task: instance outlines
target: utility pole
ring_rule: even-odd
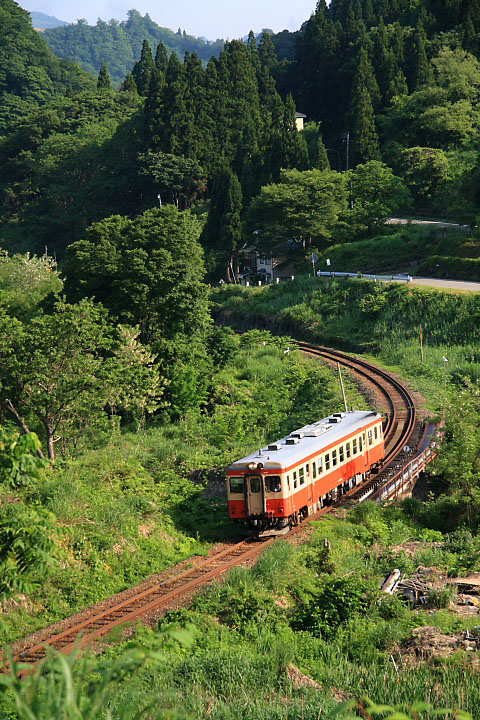
[[[343,398],[345,410],[345,412],[348,412],[348,408],[346,398],[344,386],[343,381],[340,364],[337,361],[337,365],[340,381]]]
[[[345,138],[346,146],[346,170],[348,173],[349,167],[349,151],[350,137],[350,133],[347,131]]]

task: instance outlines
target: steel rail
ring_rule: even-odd
[[[417,418],[415,403],[407,388],[399,381],[384,370],[361,359],[350,356],[330,348],[320,347],[304,343],[296,343],[302,352],[339,363],[365,378],[376,386],[386,398],[390,408],[389,418],[384,430],[387,442],[391,444],[385,456],[385,464],[393,461],[401,452],[410,439],[414,429]],[[392,387],[399,395],[407,415],[399,436],[395,438],[395,428],[398,420],[396,404],[387,386]]]
[[[15,662],[35,665],[46,656],[48,646],[68,655],[76,647],[84,647],[105,634],[118,625],[131,623],[148,613],[168,603],[180,595],[188,593],[218,577],[230,569],[262,552],[264,548],[273,542],[276,538],[271,538],[259,543],[248,539],[235,544],[208,558],[204,561],[159,583],[155,584],[136,595],[114,604],[102,611],[96,613],[35,645],[25,648],[14,656]],[[28,668],[18,673],[21,677],[32,670]],[[0,669],[4,672],[8,670],[8,662]]]
[[[24,648],[13,658],[20,663],[29,663],[30,667],[19,672],[20,677],[27,674],[46,656],[48,647],[54,648],[63,653],[68,654],[76,647],[85,647],[106,634],[114,627],[134,622],[146,614],[158,609],[182,595],[187,594],[219,577],[233,567],[253,557],[275,541],[275,537],[258,542],[244,540],[229,547],[186,570],[148,588],[133,596],[112,605],[32,646]],[[391,445],[386,456],[386,462],[391,462],[401,451],[413,432],[416,416],[415,405],[407,389],[397,380],[381,369],[362,360],[332,349],[314,346],[306,343],[296,343],[300,350],[304,353],[339,363],[370,382],[381,392],[389,407],[385,431],[385,441]],[[399,436],[396,435],[398,398],[392,397],[392,392],[397,393],[406,409],[407,417]],[[309,516],[300,526],[293,528],[289,535],[300,531],[307,521],[318,519],[335,508],[335,504],[324,508]],[[358,486],[344,495],[349,498]],[[6,672],[9,666],[7,662],[0,670]]]

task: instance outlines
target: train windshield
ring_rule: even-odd
[[[282,488],[281,480],[280,476],[269,476],[265,478],[265,484],[267,492],[275,493],[277,492],[281,492]]]
[[[244,494],[244,481],[243,477],[230,477],[230,492],[233,494]]]

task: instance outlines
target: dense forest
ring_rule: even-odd
[[[143,41],[146,39],[153,48],[162,42],[169,53],[174,52],[182,59],[185,52],[196,53],[201,60],[207,62],[213,55],[217,58],[224,45],[224,39],[209,41],[189,35],[179,28],[176,32],[160,26],[152,20],[147,13],[144,17],[137,11],[132,9],[127,13],[128,20],[120,22],[113,19],[108,22],[99,19],[95,26],[88,25],[86,21],[81,19],[76,23],[65,26],[46,29],[43,35],[51,49],[59,58],[67,58],[79,63],[85,70],[98,74],[103,59],[106,63],[113,82],[120,83],[139,57]]]
[[[224,497],[207,492],[233,459],[345,406],[332,369],[300,355],[291,336],[375,355],[423,394],[432,424],[446,416],[444,439],[429,480],[429,498],[386,508],[365,502],[351,515],[322,522],[302,548],[279,540],[253,571],[243,568],[196,598],[192,608],[175,610],[149,628],[134,627],[119,648],[106,638],[101,658],[52,658],[26,681],[0,675],[0,720],[49,720],[53,717],[266,720],[350,717],[428,720],[441,715],[467,719],[480,713],[477,654],[463,650],[478,634],[478,606],[469,613],[450,608],[451,588],[432,591],[421,608],[379,594],[382,577],[398,566],[407,578],[425,566],[442,579],[479,570],[480,365],[478,347],[479,298],[364,280],[361,271],[425,268],[479,277],[480,0],[333,0],[329,7],[321,0],[297,33],[263,34],[190,51],[183,33],[161,38],[151,20],[131,11],[127,23],[82,23],[53,31],[59,42],[68,35],[96,74],[56,55],[15,0],[0,0],[0,644],[7,644],[126,589],[233,536]],[[287,282],[244,288],[237,283],[241,249],[253,245],[268,260],[281,253],[295,269]],[[425,228],[391,228],[386,221],[393,212],[466,222],[469,230],[442,235]],[[447,657],[423,657],[411,634],[424,627],[455,636],[455,650]],[[347,281],[311,277],[313,252],[332,266],[351,264],[359,276]],[[368,408],[375,402],[345,377],[348,404]],[[307,116],[303,131],[297,128],[297,112]],[[117,57],[114,37],[126,48]]]

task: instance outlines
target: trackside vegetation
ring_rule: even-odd
[[[137,628],[134,638],[106,649],[99,660],[49,658],[42,672],[22,683],[6,679],[0,712],[18,711],[20,717],[46,718],[67,707],[79,718],[100,718],[105,711],[112,717],[193,718],[307,718],[362,717],[436,718],[436,708],[446,708],[441,716],[466,718],[478,716],[480,697],[475,658],[460,651],[448,657],[422,660],[415,655],[413,630],[434,625],[440,632],[460,635],[475,624],[476,618],[465,619],[440,608],[434,601],[416,611],[397,598],[380,594],[379,583],[395,562],[405,573],[413,572],[418,565],[433,562],[445,572],[455,567],[462,554],[455,533],[446,536],[449,548],[432,550],[432,540],[443,536],[426,531],[399,508],[385,510],[368,503],[344,518],[332,518],[315,524],[308,545],[296,546],[280,539],[250,571],[241,567],[194,599],[191,609],[169,612],[155,628]],[[416,547],[412,555],[398,547]],[[468,552],[479,551],[471,539]]]
[[[6,428],[0,458],[2,532],[29,517],[33,537],[12,537],[9,545],[3,545],[4,565],[0,565],[0,586],[10,590],[4,597],[32,591],[35,585],[34,604],[26,596],[22,602],[8,605],[2,617],[0,643],[10,642],[29,631],[66,616],[130,586],[194,554],[204,554],[213,543],[237,532],[228,519],[224,486],[224,468],[233,460],[305,423],[342,409],[341,390],[334,374],[320,364],[301,358],[291,339],[273,337],[267,332],[253,331],[239,338],[229,331],[222,332],[229,342],[229,352],[213,373],[203,412],[188,411],[180,422],[152,426],[142,432],[119,433],[117,425],[108,422],[97,435],[96,448],[82,444],[59,460],[52,470],[45,469],[47,462],[35,457],[38,440],[26,444],[23,436]],[[34,556],[42,529],[50,560]],[[348,391],[358,407],[366,407],[366,402],[350,382]],[[26,567],[17,545],[24,541],[30,565]],[[216,491],[204,493],[210,478]],[[57,539],[55,545],[46,541],[51,535]]]
[[[0,676],[0,720],[121,720],[143,718],[167,720],[352,720],[467,720],[480,717],[478,597],[455,592],[451,580],[480,571],[480,353],[480,296],[364,281],[362,272],[398,271],[475,278],[479,261],[480,1],[320,0],[297,32],[250,34],[244,39],[212,43],[162,29],[133,9],[124,23],[99,21],[93,29],[85,21],[49,32],[53,52],[15,0],[0,1],[0,641],[2,661],[22,638],[148,579],[237,535],[226,508],[225,469],[229,463],[301,426],[344,408],[338,378],[332,368],[301,356],[295,344],[300,338],[368,355],[402,376],[424,396],[430,421],[444,420],[443,443],[416,496],[388,508],[367,504],[311,526],[302,545],[279,540],[255,567],[238,569],[159,621],[115,633],[92,653],[48,657],[39,670],[20,682],[15,667]],[[405,578],[434,577],[422,604],[380,593],[381,580],[396,567]],[[288,281],[266,287],[240,287],[239,277],[258,283],[256,259],[281,260]],[[451,220],[448,229],[389,225],[391,216]],[[354,271],[355,279],[304,277],[317,254],[317,267]],[[372,403],[346,374],[347,405],[360,409]]]

